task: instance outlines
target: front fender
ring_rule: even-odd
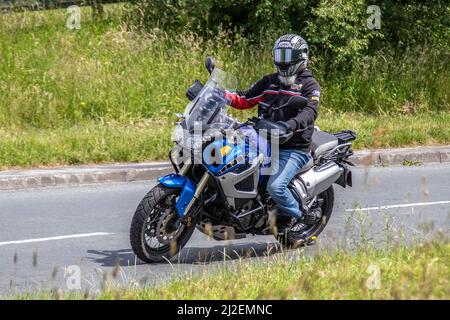
[[[180,196],[175,206],[179,217],[182,217],[185,213],[186,208],[192,199],[194,195],[196,190],[196,186],[188,177],[173,173],[159,178],[158,181],[165,186],[171,188],[178,188],[182,189]]]

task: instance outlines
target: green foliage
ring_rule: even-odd
[[[215,254],[199,254],[199,263],[215,261],[210,267],[196,273],[179,271],[177,264],[173,265],[176,275],[170,280],[147,285],[137,279],[130,279],[125,287],[114,274],[105,274],[102,289],[97,295],[89,296],[89,291],[64,293],[60,290],[46,290],[2,297],[4,299],[92,299],[119,300],[130,299],[134,300],[217,299],[233,300],[284,299],[397,299],[432,299],[449,299],[450,255],[448,237],[442,238],[423,243],[415,243],[410,245],[398,244],[385,248],[361,247],[352,252],[344,249],[325,248],[319,243],[317,252],[311,254],[311,250],[281,251],[270,244],[260,259],[247,259],[254,255],[251,248],[241,253],[227,251],[226,261],[231,257],[235,259],[233,264],[229,261],[224,265]]]
[[[440,51],[447,51],[450,40],[450,8],[445,0],[431,2],[382,0],[375,3],[381,7],[381,30],[372,30],[367,27],[367,6],[375,4],[371,1],[363,0],[348,1],[344,0],[287,0],[283,1],[263,0],[226,1],[220,0],[139,0],[132,3],[129,18],[142,29],[150,30],[158,28],[170,33],[179,33],[187,30],[211,38],[220,30],[237,30],[254,42],[271,45],[276,38],[283,33],[294,32],[301,34],[310,44],[315,54],[325,66],[327,73],[333,68],[341,71],[360,64],[363,57],[396,54],[402,54],[405,49],[421,46],[434,46]]]
[[[320,250],[318,254],[310,256],[301,251],[290,255],[277,255],[267,258],[262,262],[238,261],[236,268],[223,266],[210,274],[198,275],[186,275],[161,286],[130,290],[111,290],[100,295],[99,299],[112,299],[113,297],[123,299],[247,299],[251,300],[266,299],[448,299],[450,295],[448,287],[450,272],[448,264],[450,258],[448,242],[444,240],[444,243],[438,242],[410,247],[402,246],[381,250],[370,248],[361,249],[352,254],[341,250]],[[368,285],[371,274],[369,265],[380,269],[380,287],[375,289]]]
[[[311,44],[318,49],[318,55],[324,64],[326,74],[333,68],[341,68],[333,72],[340,71],[343,69],[350,69],[354,66],[360,65],[362,60],[366,54],[371,40],[378,38],[382,35],[375,31],[368,30],[366,23],[367,16],[365,2],[364,0],[349,1],[343,0],[324,0],[312,11],[312,16],[309,20],[305,31]]]
[[[418,0],[399,1],[393,0],[382,0],[377,2],[382,11],[382,24],[381,31],[384,36],[384,40],[378,43],[378,47],[384,47],[405,49],[424,45],[432,47],[439,50],[448,51],[450,40],[450,7],[447,0],[422,1]]]
[[[67,11],[58,10],[4,14],[0,24],[0,167],[165,159],[170,145],[170,135],[175,113],[183,111],[186,104],[185,91],[194,79],[207,80],[207,73],[203,66],[203,58],[212,54],[223,69],[237,75],[241,89],[274,70],[271,53],[272,40],[257,42],[241,30],[230,31],[220,27],[214,36],[202,36],[182,28],[176,36],[170,31],[152,29],[148,31],[135,30],[121,20],[122,6],[105,6],[104,21],[91,22],[90,8],[82,8],[82,29],[70,30],[65,27]],[[317,125],[330,130],[354,129],[359,133],[356,148],[387,147],[450,142],[450,52],[433,46],[403,48],[402,55],[397,56],[381,49],[377,55],[363,55],[364,46],[348,47],[344,34],[336,33],[327,50],[319,54],[318,47],[313,47],[311,66],[322,87],[321,107]],[[253,21],[255,30],[260,23],[267,24],[267,29],[260,28],[261,35],[271,28],[269,15],[271,2],[258,2],[258,15],[247,19]],[[339,47],[346,47],[346,58],[359,55],[358,62],[352,63],[350,68],[338,70],[329,57],[343,54]],[[306,31],[312,27],[301,17],[312,14],[307,7],[294,16]],[[221,15],[229,15],[232,22],[234,1],[220,4]],[[316,15],[329,22],[338,19],[340,14],[324,10]],[[256,111],[251,110],[246,112],[233,111],[233,115],[242,120]],[[275,3],[281,7],[312,3],[284,1]],[[294,18],[286,15],[286,24]],[[321,33],[314,41],[321,43]],[[356,34],[363,37],[362,28]]]

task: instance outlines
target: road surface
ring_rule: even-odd
[[[179,256],[168,263],[147,265],[137,261],[130,249],[128,234],[131,219],[138,202],[155,182],[144,182],[105,184],[85,186],[34,189],[0,192],[0,294],[57,288],[64,290],[76,289],[80,285],[83,290],[95,291],[100,288],[103,280],[118,271],[116,278],[117,283],[128,283],[133,279],[143,282],[154,283],[171,277],[181,271],[202,272],[213,266],[219,267],[226,263],[233,263],[238,255],[251,255],[263,260],[268,246],[275,241],[271,236],[253,236],[237,241],[218,242],[210,239],[196,231],[186,247]],[[332,245],[337,242],[351,243],[358,232],[363,232],[379,241],[391,236],[401,238],[404,233],[407,239],[422,237],[439,230],[449,235],[450,199],[450,165],[430,165],[414,167],[375,167],[354,169],[354,187],[345,189],[335,185],[335,209],[332,217],[318,244],[307,247],[306,252],[314,252],[318,247]],[[224,263],[224,249],[229,259]]]

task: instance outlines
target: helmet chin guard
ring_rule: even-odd
[[[290,86],[294,84],[296,79],[296,75],[285,77],[287,76],[281,76],[283,75],[279,74],[279,79],[282,84],[288,86]]]

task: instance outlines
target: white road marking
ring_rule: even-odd
[[[59,236],[42,238],[30,239],[11,241],[4,242],[0,242],[0,246],[15,244],[25,244],[30,243],[41,242],[59,240],[88,237],[110,235],[114,233],[96,232],[94,233],[75,234],[69,235]]]
[[[421,206],[433,205],[444,204],[450,204],[450,201],[438,201],[436,202],[432,202],[412,203],[406,204],[392,205],[375,207],[359,208],[351,209],[347,209],[344,211],[348,212],[363,211],[378,210],[382,210],[396,208],[403,208]]]

